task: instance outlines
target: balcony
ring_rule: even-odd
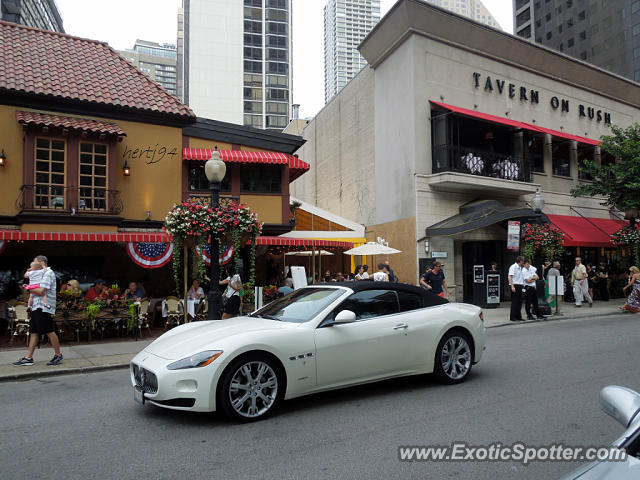
[[[211,197],[209,193],[190,193],[188,199],[190,201],[194,201],[208,206],[210,203],[210,199]],[[223,195],[219,195],[219,201],[220,205],[239,204],[240,202],[240,196]]]
[[[16,203],[16,208],[22,212],[55,212],[66,213],[119,215],[122,211],[123,205],[119,191],[92,187],[69,187],[50,185],[22,185]]]
[[[476,192],[499,191],[504,194],[522,195],[536,192],[537,185],[533,184],[530,165],[520,157],[512,155],[505,155],[473,148],[469,148],[452,145],[445,145],[433,148],[433,174],[426,176],[428,184],[434,189],[464,192]]]

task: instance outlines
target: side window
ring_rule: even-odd
[[[401,291],[397,291],[399,302],[400,308],[400,312],[404,312],[419,309],[423,307],[422,297],[416,293]]]
[[[355,293],[349,297],[341,304],[336,308],[333,314],[334,315],[343,310],[352,310],[356,315],[356,321],[364,320],[369,318],[398,313],[398,304],[395,291],[383,290],[368,290]]]

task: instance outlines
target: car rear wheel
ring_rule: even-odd
[[[274,361],[264,356],[252,355],[238,358],[230,364],[224,373],[218,395],[218,403],[227,416],[246,422],[262,419],[274,410],[284,394],[284,386],[280,370]]]
[[[471,346],[471,342],[467,336],[462,333],[454,331],[446,334],[440,342],[436,351],[434,372],[439,381],[448,384],[455,384],[463,381],[471,370],[473,354]]]

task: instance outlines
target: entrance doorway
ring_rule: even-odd
[[[476,241],[472,242],[463,242],[462,247],[463,281],[463,301],[466,303],[473,303],[473,287],[474,283],[473,272],[474,265],[484,265],[485,274],[490,268],[491,261],[496,261],[498,265],[498,270],[501,276],[501,298],[504,299],[504,288],[506,276],[510,258],[506,248],[506,242],[496,241]]]

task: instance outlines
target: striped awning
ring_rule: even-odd
[[[171,242],[173,238],[169,234],[160,232],[156,233],[144,232],[93,233],[87,232],[26,232],[18,230],[0,229],[0,240],[15,241],[41,241],[84,242],[144,242],[148,243],[159,242]],[[276,246],[342,248],[352,248],[353,244],[349,242],[339,241],[269,236],[258,236],[256,245]]]
[[[255,151],[233,150],[219,150],[220,156],[223,161],[229,163],[252,164],[288,165],[290,170],[289,181],[293,181],[309,169],[310,165],[295,156],[279,152]],[[212,155],[214,149],[200,148],[183,148],[183,161],[207,161]]]

